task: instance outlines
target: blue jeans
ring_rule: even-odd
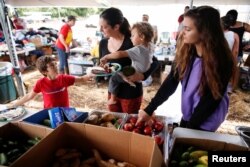
[[[59,72],[63,72],[64,74],[64,69],[67,68],[68,68],[68,53],[67,53],[63,50],[57,47],[56,48],[58,54],[59,62]]]

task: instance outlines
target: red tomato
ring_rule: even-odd
[[[152,128],[150,126],[146,126],[144,129],[144,131],[143,131],[145,135],[147,135],[151,136],[152,132]]]
[[[164,141],[162,137],[158,135],[157,135],[155,136],[154,137],[154,138],[156,142],[158,145],[162,145]]]
[[[142,130],[142,128],[143,130],[145,126],[145,122],[143,121],[139,122],[138,122],[136,126],[137,128]]]
[[[131,117],[129,120],[130,123],[134,125],[136,124],[137,120],[137,118],[135,117]]]
[[[162,131],[164,126],[162,122],[160,121],[156,121],[153,126],[153,128],[156,129],[154,130],[158,132]]]
[[[126,131],[132,131],[134,127],[131,123],[125,123],[123,129]]]
[[[141,134],[141,130],[137,128],[136,128],[132,130],[134,131],[132,132],[136,133]]]

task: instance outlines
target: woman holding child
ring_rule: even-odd
[[[133,47],[133,43],[131,41],[130,36],[131,38],[130,26],[126,18],[124,18],[122,13],[119,9],[115,8],[107,8],[100,16],[100,22],[101,30],[103,33],[105,38],[100,41],[99,54],[101,58],[108,54],[113,53],[117,51],[122,51],[127,50]],[[108,105],[109,110],[113,112],[137,113],[140,108],[142,100],[143,91],[141,82],[135,82],[135,86],[132,86],[124,81],[123,83],[119,84],[119,91],[116,95],[116,100],[115,104]],[[157,60],[154,60],[149,70],[143,74],[137,73],[133,76],[140,76],[138,77],[133,77],[139,80],[143,80],[149,76],[157,67],[158,63]],[[124,58],[112,59],[108,62],[115,63],[119,63],[123,67],[131,65],[131,59],[128,57],[122,57]],[[110,92],[109,97],[110,99]]]

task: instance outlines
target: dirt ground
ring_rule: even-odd
[[[95,82],[90,82],[86,84],[80,85],[76,85],[69,87],[68,92],[69,90],[70,104],[72,106],[78,108],[82,111],[103,110],[107,110],[106,100],[107,98],[107,81],[102,81],[98,88]],[[218,130],[219,133],[236,134],[235,126],[239,125],[250,126],[250,92],[244,92],[240,89],[236,89],[234,93],[230,95],[230,103],[229,112],[227,118]],[[152,98],[154,96],[160,85],[159,79],[155,77],[152,85],[148,87],[144,87],[144,95],[142,107],[147,105]],[[25,82],[28,86],[28,89],[31,90],[35,82],[38,78],[42,77],[40,73],[36,70],[30,70],[22,75]],[[43,109],[42,96],[40,95],[33,100],[25,104],[25,106],[30,108],[39,109]]]

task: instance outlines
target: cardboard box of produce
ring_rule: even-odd
[[[25,152],[35,144],[37,143],[46,136],[53,131],[52,130],[52,129],[44,127],[41,127],[21,122],[12,122],[0,127],[0,154],[1,152],[0,161],[0,167],[1,165],[5,165],[7,166],[11,164],[21,156],[25,156]]]
[[[17,161],[11,166],[16,167],[44,167],[48,167],[55,163],[55,159],[61,159],[57,157],[59,156],[60,150],[66,150],[59,148],[64,148],[77,150],[81,152],[81,154],[77,153],[78,159],[78,167],[82,163],[84,159],[93,157],[93,154],[91,157],[92,149],[97,149],[101,155],[102,159],[102,162],[110,158],[114,159],[120,162],[127,162],[133,164],[138,167],[159,167],[162,165],[163,161],[162,155],[159,149],[153,139],[140,135],[103,127],[86,124],[75,123],[71,123],[67,122],[62,124],[43,140],[30,150],[27,154]],[[64,166],[61,163],[60,166]],[[88,166],[94,166],[93,164]]]
[[[60,124],[65,121],[68,122],[82,122],[88,117],[88,113],[86,112],[73,112],[75,113],[77,117],[73,118],[72,117],[72,113],[66,111],[70,111],[67,109],[74,109],[72,108],[54,108],[52,109],[50,110],[56,111],[56,110],[61,111],[61,113],[62,117],[59,118],[59,115],[54,115],[53,117],[52,113],[50,117],[48,110],[49,111],[50,109],[46,109],[38,112],[34,114],[29,117],[26,118],[22,121],[29,123],[41,125],[53,128],[55,128]],[[55,119],[53,118],[57,118],[57,120]]]
[[[225,134],[220,134],[212,132],[208,132],[183,128],[175,128],[173,135],[174,139],[172,146],[167,146],[165,151],[169,152],[169,156],[164,158],[168,166],[172,166],[176,165],[172,163],[177,163],[180,165],[179,163],[185,159],[185,157],[184,153],[188,151],[191,156],[192,152],[195,154],[194,151],[200,150],[204,151],[204,155],[207,156],[207,151],[247,151],[248,149],[247,147],[240,142],[238,141],[241,139],[236,136]],[[185,161],[189,162],[189,159]],[[167,149],[168,148],[170,148],[170,151]],[[200,154],[201,155],[199,158],[203,156]],[[196,162],[191,162],[194,163]]]

